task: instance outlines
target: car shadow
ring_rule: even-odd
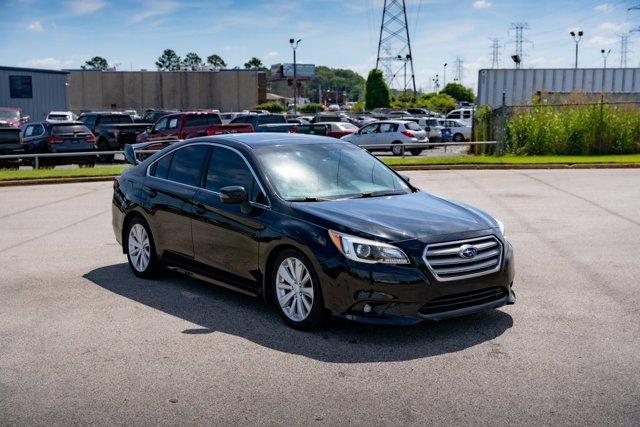
[[[96,268],[82,277],[109,291],[150,307],[188,321],[198,326],[180,332],[194,335],[218,332],[239,336],[265,347],[288,353],[301,355],[321,361],[335,363],[355,363],[401,361],[429,357],[463,350],[498,337],[513,325],[513,317],[502,311],[494,310],[439,322],[425,322],[416,326],[373,326],[335,319],[324,329],[311,332],[302,332],[290,328],[280,319],[275,311],[264,304],[261,299],[247,296],[175,273],[167,272],[163,278],[156,280],[146,280],[135,277],[125,263]]]

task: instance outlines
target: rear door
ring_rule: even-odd
[[[193,238],[196,261],[210,267],[210,273],[241,288],[252,289],[260,286],[256,274],[259,269],[258,243],[260,233],[263,228],[262,222],[267,202],[264,194],[243,156],[234,150],[216,145],[211,152],[211,158],[203,181],[205,186],[197,192],[193,224]],[[225,204],[220,201],[219,190],[228,186],[243,186],[247,192],[250,202],[241,204]]]
[[[398,124],[384,122],[379,124],[378,132],[375,137],[375,144],[383,146],[383,148],[391,149],[390,145],[394,143],[395,141],[402,140],[401,135],[397,135],[398,128]]]
[[[204,162],[208,154],[209,146],[204,144],[193,144],[178,148],[165,155],[151,165],[143,187],[143,195],[149,214],[149,222],[158,252],[163,257],[181,262],[193,259],[194,252],[191,226],[194,198],[200,184]]]

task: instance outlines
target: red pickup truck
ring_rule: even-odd
[[[135,142],[167,141],[182,140],[202,136],[214,135],[232,133],[242,133],[253,132],[253,127],[249,124],[233,124],[223,125],[220,117],[218,113],[208,112],[180,112],[167,115],[159,119],[149,130],[138,135]]]

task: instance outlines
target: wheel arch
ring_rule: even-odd
[[[131,222],[136,218],[140,218],[150,229],[149,223],[141,213],[135,210],[130,210],[125,216],[123,220],[122,231],[121,229],[122,249],[123,253],[126,253],[127,249],[128,241],[128,227]]]

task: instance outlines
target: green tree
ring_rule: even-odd
[[[195,71],[199,69],[200,68],[202,64],[202,60],[199,55],[193,52],[188,52],[190,53],[187,53],[182,63],[187,69],[191,71]]]
[[[464,101],[471,102],[475,102],[475,96],[472,89],[466,87],[458,83],[448,83],[445,87],[441,92],[442,93],[447,94],[454,98],[457,102]]]
[[[383,107],[389,107],[391,103],[391,99],[389,89],[384,79],[384,77],[381,71],[377,69],[373,69],[369,73],[366,83],[365,90],[365,105],[367,110]]]
[[[170,49],[165,49],[162,54],[158,59],[155,64],[160,71],[176,71],[180,70],[181,58],[176,54],[174,50]]]
[[[361,100],[364,93],[365,79],[357,73],[348,69],[331,68],[324,66],[317,66],[315,76],[306,86],[307,88],[303,95],[311,99],[317,100],[323,98],[318,94],[318,90],[333,92],[346,92],[349,101],[356,101]]]
[[[84,65],[81,66],[81,69],[86,70],[105,70],[109,68],[108,63],[106,59],[102,57],[98,56],[96,56],[91,59],[86,61]]]
[[[225,61],[220,56],[216,54],[213,54],[207,57],[207,63],[213,67],[216,68],[223,68],[227,67],[227,65]]]
[[[447,94],[441,92],[439,93],[429,93],[421,96],[418,100],[417,105],[422,108],[424,108],[441,113],[446,113],[450,111],[455,108],[456,102],[454,98]]]
[[[298,106],[298,110],[303,113],[309,114],[310,113],[315,113],[319,112],[324,111],[324,107],[320,104],[316,103],[310,103]]]
[[[261,70],[265,70],[266,68],[260,59],[255,57],[252,57],[251,59],[244,64],[245,69]]]

